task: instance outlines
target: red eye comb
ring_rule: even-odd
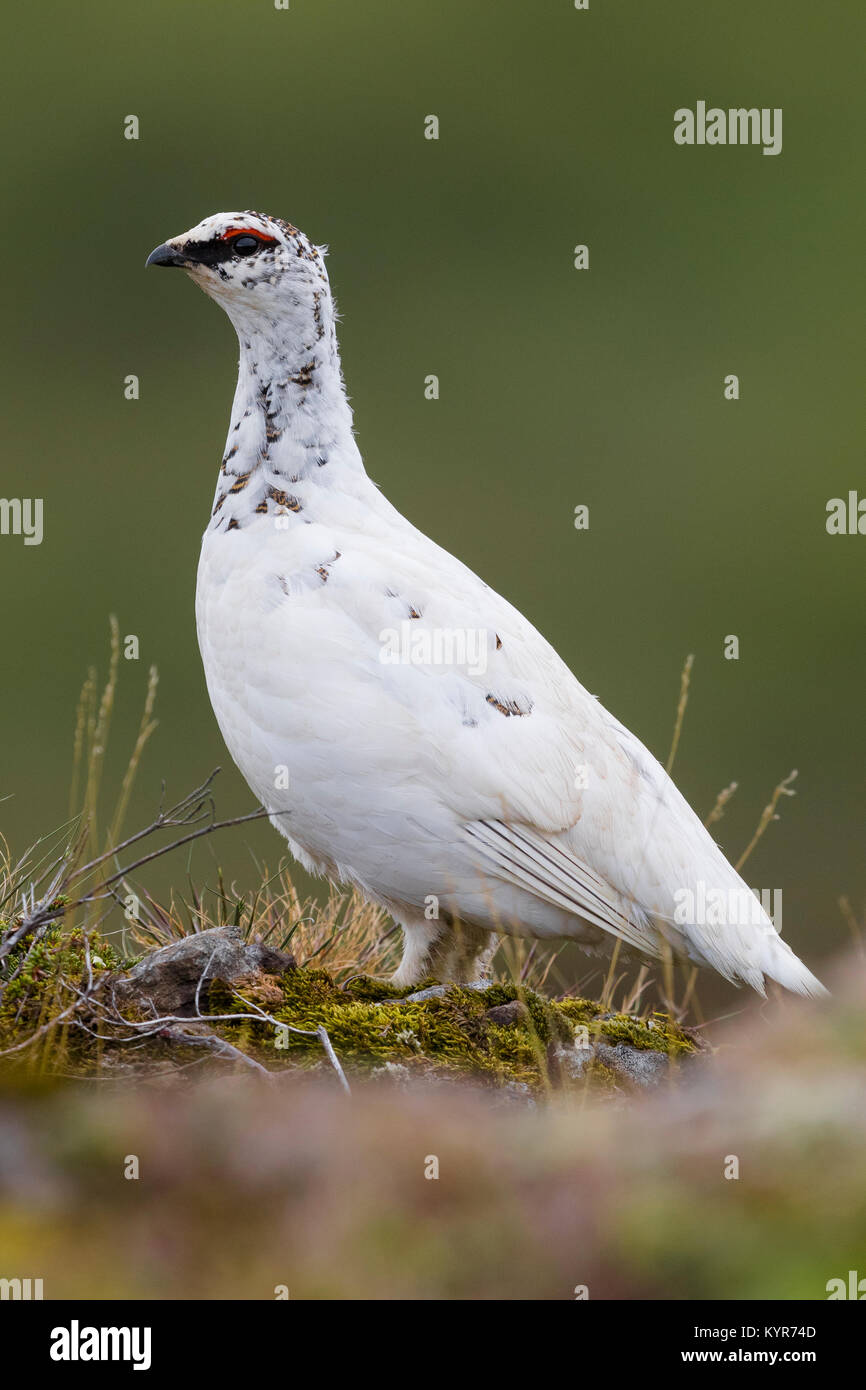
[[[276,243],[277,238],[262,232],[255,228],[247,227],[237,227],[229,230],[221,234],[221,240],[229,240],[240,235],[248,235],[253,236],[262,241],[268,243]]]

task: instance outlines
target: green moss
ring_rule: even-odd
[[[124,963],[113,946],[95,930],[85,935],[79,927],[67,931],[58,923],[36,942],[29,933],[5,960],[5,982],[0,999],[0,1051],[11,1048],[38,1033],[33,1046],[14,1052],[4,1060],[4,1073],[48,1076],[59,1073],[92,1071],[100,1043],[62,1016],[75,998],[73,990],[88,983],[87,944],[94,981],[107,973],[121,969]]]
[[[277,1022],[312,1031],[323,1024],[340,1059],[368,1070],[389,1061],[442,1069],[470,1070],[500,1074],[503,1069],[493,1035],[509,1031],[490,1028],[482,1018],[487,1007],[484,993],[451,987],[445,996],[417,1002],[407,1002],[406,993],[374,982],[355,981],[346,989],[339,988],[325,971],[302,969],[288,972],[281,980],[283,1003],[266,1009]],[[276,1054],[321,1056],[321,1043],[317,1037],[287,1031]],[[218,983],[210,989],[209,1006],[213,1011],[244,1010],[243,1002]],[[277,1033],[272,1024],[249,1024],[256,1041],[274,1046]],[[244,998],[256,1003],[256,991],[243,990]]]
[[[592,1058],[588,1063],[583,1074],[586,1081],[593,1089],[604,1090],[613,1092],[621,1088],[621,1077],[610,1067],[597,1058]]]
[[[373,1002],[391,999],[402,999],[412,994],[438,983],[433,977],[426,978],[419,983],[403,987],[396,987],[387,981],[368,976],[360,975],[351,979],[342,987],[345,992],[358,999],[365,999]]]
[[[66,933],[58,926],[51,929],[34,945],[31,935],[26,936],[6,961],[6,977],[13,976],[4,987],[0,1004],[0,1046],[14,1035],[19,1039],[28,1025],[39,1026],[64,1007],[64,980],[79,986],[87,977],[87,959],[84,935],[79,927]],[[94,977],[122,968],[124,963],[112,945],[95,931],[89,934],[90,963]]]
[[[278,982],[283,998],[279,1005],[256,998],[256,988],[241,991],[248,1002],[257,1003],[277,1022],[312,1032],[324,1025],[340,1059],[353,1070],[367,1073],[389,1062],[428,1072],[472,1074],[495,1085],[514,1080],[539,1089],[548,1083],[549,1046],[571,1044],[577,1027],[587,1028],[590,1038],[678,1056],[695,1051],[695,1043],[663,1013],[643,1021],[624,1014],[607,1014],[596,1002],[580,999],[550,1000],[514,984],[495,984],[485,991],[449,986],[443,995],[416,1002],[406,998],[426,985],[404,990],[361,976],[341,987],[323,970],[300,969],[289,972]],[[272,1023],[243,1022],[232,1035],[238,1045],[254,1043],[273,1060],[283,1058],[305,1063],[322,1059],[319,1038],[284,1030],[279,1036]],[[210,988],[209,1007],[212,1012],[244,1012],[244,1002],[229,988],[217,982]],[[517,1000],[524,1004],[529,1015],[507,1026],[485,1017],[490,1009]],[[616,1079],[612,1070],[593,1058],[582,1073],[592,1084],[611,1085]]]
[[[693,1037],[664,1013],[655,1012],[647,1019],[640,1019],[628,1014],[606,1012],[598,1004],[588,1000],[570,998],[554,1002],[553,1007],[557,1014],[575,1027],[586,1027],[591,1038],[599,1038],[613,1045],[624,1043],[641,1050],[656,1050],[671,1056],[679,1056],[696,1052],[697,1048]]]

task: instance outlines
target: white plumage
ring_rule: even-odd
[[[580,685],[544,638],[519,612],[397,512],[367,477],[355,441],[338,358],[334,308],[321,251],[285,221],[248,212],[212,216],[154,252],[148,263],[182,266],[228,312],[240,341],[239,377],[211,521],[203,539],[197,586],[198,635],[212,705],[231,755],[301,863],[382,903],[404,928],[405,947],[398,982],[410,983],[431,971],[441,978],[472,979],[492,933],[573,939],[592,949],[615,937],[644,956],[659,957],[667,948],[763,992],[765,976],[803,994],[824,990],[785,943],[656,759]],[[700,916],[679,910],[689,894],[741,906]]]

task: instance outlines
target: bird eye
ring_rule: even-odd
[[[235,252],[241,256],[248,256],[252,254],[259,248],[260,244],[259,240],[254,236],[247,234],[243,234],[233,239],[232,245]]]

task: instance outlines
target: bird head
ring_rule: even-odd
[[[213,214],[189,230],[159,245],[149,256],[145,265],[182,268],[211,297],[219,302],[236,324],[242,319],[280,316],[280,311],[316,305],[315,296],[328,287],[322,249],[312,244],[298,229],[283,220],[251,211]]]

